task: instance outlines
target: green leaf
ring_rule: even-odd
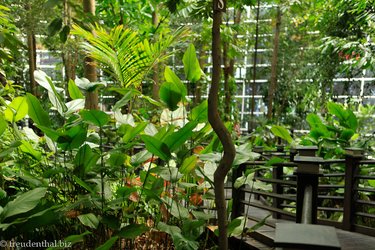
[[[281,126],[278,126],[276,125],[271,128],[271,132],[276,136],[281,138],[288,142],[289,144],[293,142],[293,140],[288,130]]]
[[[11,201],[6,204],[3,211],[0,216],[2,221],[7,218],[16,215],[20,214],[25,213],[33,209],[37,206],[39,202],[45,195],[47,191],[47,188],[36,188],[32,190],[17,196],[14,200]]]
[[[179,170],[182,174],[188,174],[195,169],[198,159],[199,158],[195,155],[192,155],[191,157],[185,158]]]
[[[109,157],[108,162],[111,167],[122,167],[125,162],[125,158],[126,160],[125,154],[124,154],[120,152],[112,152]]]
[[[127,128],[126,131],[125,135],[123,137],[123,141],[124,143],[128,143],[132,140],[143,131],[147,126],[147,122],[141,122],[135,127],[133,127],[129,125],[122,125]]]
[[[84,188],[88,191],[93,194],[95,193],[93,189],[85,182],[81,179],[75,175],[73,175],[73,178],[77,184]]]
[[[52,81],[52,79],[44,72],[40,70],[35,70],[34,73],[35,80],[39,83],[38,84],[47,90],[49,99],[53,106],[63,117],[64,114],[67,110],[63,97],[58,92],[62,93],[64,89],[56,87]]]
[[[12,122],[16,122],[22,119],[27,115],[28,111],[27,98],[25,97],[17,97],[13,99],[13,100],[8,106],[4,112],[4,116],[7,121]]]
[[[236,218],[229,223],[228,226],[227,232],[229,237],[234,236],[238,236],[242,234],[244,227],[245,218],[243,217],[240,217]]]
[[[92,213],[87,214],[79,215],[78,218],[82,224],[91,228],[97,229],[96,228],[98,227],[99,223],[99,221],[97,217]]]
[[[306,120],[309,124],[311,129],[323,127],[321,126],[325,126],[324,125],[322,121],[318,115],[311,113],[307,115]]]
[[[71,235],[65,238],[65,242],[71,242],[72,244],[73,245],[77,243],[85,241],[84,240],[84,236],[91,234],[92,234],[91,232],[87,231],[84,232],[84,233],[77,235]],[[53,249],[55,249],[54,247]]]
[[[94,153],[90,146],[86,144],[85,143],[78,151],[76,155],[74,160],[75,168],[74,172],[78,174],[78,176],[83,177],[96,163],[100,156],[98,154]]]
[[[204,220],[206,221],[215,217],[213,214],[207,213],[201,211],[197,211],[193,210],[192,213],[195,218],[200,220]]]
[[[48,25],[47,30],[49,36],[53,36],[58,33],[61,29],[63,24],[63,22],[62,18],[58,17],[59,18],[56,18]]]
[[[82,110],[80,113],[81,116],[83,120],[84,121],[97,126],[102,127],[108,123],[110,119],[110,116],[104,112],[99,110]]]
[[[70,79],[68,83],[68,89],[69,95],[73,100],[78,99],[83,99],[84,97],[82,93],[81,92],[78,87],[72,79]]]
[[[165,103],[169,110],[173,111],[177,109],[178,108],[178,104],[182,99],[183,95],[180,89],[176,83],[170,82],[165,82],[160,86],[159,95],[160,99]]]
[[[0,136],[4,133],[8,126],[8,125],[3,116],[0,116]]]
[[[207,100],[203,100],[199,105],[192,109],[191,114],[191,119],[199,123],[207,122],[208,120],[208,104]]]
[[[49,117],[47,112],[43,110],[43,109],[39,101],[36,97],[31,94],[28,93],[26,94],[28,106],[28,114],[33,121],[38,125],[42,126],[47,127],[47,128],[51,126]]]
[[[141,93],[138,92],[131,89],[128,90],[126,89],[123,89],[128,91],[124,93],[123,92],[123,97],[118,101],[115,104],[112,109],[114,111],[118,109],[119,109],[125,105],[136,95],[140,95]]]
[[[175,233],[181,233],[181,229],[179,227],[175,226],[169,225],[163,222],[159,222],[157,225],[157,229],[161,231],[169,234],[172,235]]]
[[[141,135],[141,138],[144,142],[147,150],[153,154],[159,157],[163,160],[166,161],[170,159],[171,155],[169,147],[164,143],[157,139],[151,136],[145,135]]]
[[[351,130],[356,131],[358,127],[358,120],[356,116],[355,115],[352,110],[347,110],[348,118],[347,116],[346,124],[348,129],[353,129]]]
[[[119,237],[117,236],[113,236],[115,237],[112,237],[103,244],[97,248],[95,249],[98,250],[107,250],[111,249],[111,247],[115,244]]]
[[[171,82],[175,84],[180,90],[183,97],[185,97],[187,94],[187,90],[186,86],[185,86],[177,75],[167,66],[165,68],[164,75],[166,82]]]
[[[186,142],[191,136],[193,132],[193,129],[197,126],[197,122],[193,121],[192,121],[190,122],[189,122],[182,128],[166,137],[166,138],[164,141],[172,152],[173,152]]]
[[[265,166],[272,166],[276,164],[286,162],[284,161],[286,160],[279,157],[274,157],[276,156],[273,157],[265,163]]]
[[[149,228],[143,224],[131,224],[121,229],[119,233],[117,234],[121,237],[128,239],[133,239],[139,236],[145,232],[149,231]]]
[[[340,139],[347,141],[349,141],[355,133],[352,129],[345,129],[341,132],[340,137]]]
[[[64,43],[67,41],[69,33],[70,33],[70,29],[69,25],[65,25],[62,30],[61,30],[59,34],[60,40],[63,44]]]
[[[193,44],[190,44],[186,52],[184,53],[183,60],[185,75],[188,80],[193,83],[197,82],[201,77],[202,72],[200,67],[199,62],[196,56],[196,53],[195,48]]]
[[[34,149],[30,143],[27,141],[23,140],[21,141],[22,145],[19,147],[21,151],[33,157],[34,159],[39,160],[41,159],[41,152]]]
[[[341,121],[345,121],[347,116],[347,114],[343,107],[339,104],[333,103],[334,102],[330,102],[327,104],[327,108],[330,113],[334,115]]]

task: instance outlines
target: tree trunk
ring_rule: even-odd
[[[74,45],[67,48],[64,44],[63,47],[65,46],[63,54],[63,59],[65,74],[65,81],[69,83],[69,80],[75,80],[76,76],[75,67],[76,69],[76,56],[78,53],[75,49]],[[64,0],[64,25],[67,26],[71,27],[71,8],[67,0]]]
[[[279,5],[277,8],[277,13],[275,31],[273,48],[273,52],[271,66],[271,75],[270,84],[268,92],[268,105],[267,118],[270,119],[272,118],[273,104],[275,94],[277,87],[277,72],[278,62],[279,40],[280,35],[281,17],[281,11]]]
[[[153,67],[153,76],[152,74],[153,86],[152,93],[154,101],[155,100],[159,100],[159,65],[157,64],[156,63]],[[158,26],[159,22],[157,5],[155,5],[154,10],[152,13],[152,23],[155,29]],[[156,36],[156,34],[153,35]]]
[[[97,79],[96,64],[94,60],[87,56],[86,56],[84,60],[84,75],[90,82],[94,82],[98,80]],[[98,109],[98,91],[96,90],[91,92],[87,92],[85,103],[85,108],[88,109]],[[90,14],[95,15],[95,0],[83,0],[83,9],[85,13],[89,13]]]
[[[34,72],[36,69],[36,41],[34,31],[30,29],[30,30],[27,31],[27,38],[28,54],[29,74],[30,87],[29,91],[35,96],[38,96],[37,87],[37,85],[34,76]]]
[[[255,43],[254,48],[253,67],[253,72],[252,77],[253,75],[252,84],[252,93],[251,112],[251,119],[250,130],[253,130],[255,127],[254,113],[255,109],[255,105],[256,85],[256,70],[258,49],[259,31],[259,26],[260,6],[260,0],[258,0],[257,3],[256,23]]]
[[[228,250],[227,225],[227,219],[225,198],[224,185],[224,181],[227,174],[231,168],[235,155],[235,148],[230,134],[220,117],[218,110],[218,104],[219,100],[218,95],[221,76],[221,44],[220,27],[222,20],[222,11],[225,11],[226,0],[213,0],[213,14],[212,37],[212,59],[213,63],[212,74],[212,81],[208,99],[208,119],[213,129],[217,135],[223,146],[224,153],[217,169],[214,174],[214,182],[215,202],[217,211],[219,234],[219,249],[224,250]]]

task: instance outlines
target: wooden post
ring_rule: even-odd
[[[237,189],[234,186],[235,180],[242,176],[246,168],[246,164],[242,164],[232,170],[232,212],[231,216],[232,220],[240,216],[244,213],[244,204],[240,203],[242,202],[240,201],[245,199],[245,193],[240,189],[244,186],[242,186]]]
[[[259,153],[261,156],[263,153],[263,146],[255,146],[253,149],[253,150],[255,153]],[[254,198],[255,200],[259,200],[260,199],[260,195],[258,194],[254,194]],[[259,177],[259,172],[258,170],[254,172],[254,178]],[[262,159],[261,157],[260,159]]]
[[[363,157],[363,150],[358,148],[346,148],[345,167],[346,165],[345,172],[345,183],[344,202],[343,225],[343,229],[349,231],[353,231],[353,226],[355,222],[355,202],[358,197],[358,192],[355,190],[358,184],[357,180],[355,177],[359,171],[359,162]]]
[[[319,157],[315,157],[315,152],[317,151],[317,147],[313,146],[314,147],[297,147],[299,155],[294,157],[294,161],[299,164],[298,165],[296,173],[297,177],[297,193],[296,216],[296,223],[301,223],[302,221],[303,207],[306,189],[308,188],[311,192],[310,196],[311,200],[311,207],[305,209],[309,209],[309,216],[310,220],[308,223],[317,224],[317,214],[318,196],[319,170],[319,163],[323,161],[323,159]]]

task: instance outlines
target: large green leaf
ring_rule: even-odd
[[[28,106],[28,114],[33,121],[38,125],[46,127],[50,127],[51,125],[49,117],[47,112],[44,110],[43,109],[39,101],[36,97],[31,94],[28,93],[26,94]]]
[[[164,141],[168,146],[171,152],[173,152],[186,142],[191,136],[193,132],[193,129],[197,126],[197,122],[193,121],[192,121],[188,123],[184,126],[184,127],[173,133],[167,136],[165,140]]]
[[[318,128],[320,128],[323,124],[323,123],[319,116],[315,114],[311,113],[307,115],[306,120],[309,124],[311,129]]]
[[[96,228],[98,227],[99,223],[99,219],[92,213],[87,214],[79,215],[78,218],[82,224],[91,228],[97,229]]]
[[[159,95],[160,99],[165,103],[168,108],[172,111],[176,110],[178,107],[178,103],[182,100],[183,94],[181,90],[177,84],[173,82],[165,82],[160,86]]]
[[[208,104],[207,100],[205,100],[197,106],[192,109],[191,115],[191,119],[200,123],[207,122],[208,120]]]
[[[110,119],[110,116],[104,112],[99,110],[82,110],[80,113],[81,116],[83,120],[84,121],[97,126],[102,127],[108,123]]]
[[[69,95],[73,100],[78,99],[83,99],[84,97],[80,90],[73,80],[70,79],[68,83],[68,89]]]
[[[75,157],[74,161],[75,167],[74,171],[78,176],[83,177],[85,173],[91,169],[91,167],[95,165],[100,156],[96,153],[94,153],[90,146],[86,144],[80,148]]]
[[[166,82],[171,82],[176,84],[176,85],[180,90],[183,97],[185,97],[187,94],[187,90],[186,86],[185,86],[177,75],[167,66],[168,67],[165,67],[164,75]]]
[[[341,121],[345,121],[347,117],[347,114],[344,108],[339,104],[331,102],[330,101],[327,105],[327,108],[330,113],[334,115]]]
[[[190,44],[185,53],[184,52],[183,60],[185,75],[186,77],[189,81],[194,83],[198,81],[201,77],[202,72],[200,66],[199,62],[196,56],[196,53],[195,48],[193,44]]]
[[[356,116],[355,115],[352,110],[347,110],[348,118],[347,116],[346,124],[348,129],[352,129],[352,130],[356,131],[358,127],[358,120]]]
[[[114,236],[112,237],[103,244],[97,248],[95,249],[98,250],[107,250],[111,249],[111,247],[115,244],[119,237],[118,236]]]
[[[146,122],[142,122],[140,123],[134,127],[131,126],[126,124],[127,125],[121,125],[124,126],[126,129],[126,131],[123,137],[123,141],[124,143],[128,143],[130,142],[145,129],[148,123]]]
[[[141,138],[144,142],[147,150],[153,154],[159,157],[163,160],[166,161],[170,159],[171,155],[171,153],[169,147],[163,142],[151,136],[147,135],[141,135]]]
[[[3,211],[0,215],[1,221],[9,217],[20,214],[25,213],[33,209],[37,206],[39,202],[45,195],[47,191],[47,188],[36,188],[32,190],[17,196],[15,199],[6,204],[3,210]]]
[[[27,115],[28,111],[27,98],[25,97],[17,97],[13,99],[13,100],[8,106],[4,112],[4,116],[7,121],[12,122],[16,122],[22,119]]]
[[[290,134],[288,130],[281,126],[276,125],[271,128],[271,132],[276,136],[281,138],[282,139],[283,139],[289,143],[292,143],[293,141],[293,139]]]
[[[127,239],[133,239],[140,235],[149,230],[149,228],[143,224],[131,224],[121,229],[119,233],[117,234],[120,236]]]
[[[23,140],[21,141],[22,145],[19,147],[22,152],[27,154],[31,156],[37,160],[40,160],[41,158],[41,152],[34,149],[33,146],[27,141]]]
[[[192,156],[185,158],[179,170],[182,174],[188,174],[195,169],[195,168],[197,164],[198,158],[196,155],[192,155]]]
[[[48,96],[52,104],[61,115],[63,116],[64,114],[67,110],[63,97],[58,92],[62,93],[64,89],[56,87],[52,81],[52,79],[44,72],[39,70],[35,70],[37,71],[34,71],[34,76],[37,83],[48,91]]]

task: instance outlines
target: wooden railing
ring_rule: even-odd
[[[302,147],[287,153],[280,149],[274,152],[263,152],[257,149],[263,155],[259,161],[249,162],[240,166],[233,171],[232,178],[232,183],[250,169],[256,169],[266,165],[267,161],[273,157],[283,158],[288,161],[274,164],[268,169],[256,171],[252,180],[270,185],[272,191],[258,189],[248,185],[243,186],[237,189],[233,187],[232,194],[233,199],[232,212],[232,218],[244,215],[254,219],[262,219],[253,217],[250,211],[247,215],[247,206],[259,208],[271,212],[274,218],[281,219],[295,220],[297,223],[301,222],[304,191],[307,186],[311,186],[313,190],[311,211],[312,223],[334,226],[341,229],[375,236],[375,188],[370,185],[365,185],[369,180],[375,182],[375,160],[366,160],[361,149],[347,149],[345,159],[324,160],[315,156],[316,147]]]

